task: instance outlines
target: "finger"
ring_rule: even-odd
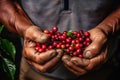
[[[37,69],[42,72],[44,72],[48,71],[54,67],[58,62],[61,58],[62,57],[62,53],[60,51],[54,58],[44,64],[39,64],[32,61],[28,61],[28,63],[29,63],[35,67]]]
[[[97,68],[102,66],[108,59],[107,54],[107,49],[104,51],[99,55],[91,59],[90,60],[90,64],[86,67],[84,68],[87,70],[92,70],[93,68],[93,70]]]
[[[36,42],[35,42],[31,40],[24,40],[24,47],[34,48],[36,46]]]
[[[66,55],[65,56],[64,55],[62,59],[64,63],[64,66],[65,64],[68,69],[68,66],[70,70],[75,73],[83,73],[83,75],[86,71],[86,70],[81,68],[81,67],[75,65],[69,60],[71,60],[70,56]]]
[[[91,60],[87,59],[77,57],[73,57],[72,59],[71,57],[71,62],[77,66],[83,67],[89,65],[90,61]]]
[[[83,54],[84,57],[87,58],[93,58],[93,57],[98,55],[103,47],[101,46],[104,46],[106,41],[107,41],[106,37],[103,33],[99,32],[93,34],[95,35],[92,37],[92,42],[85,50]]]
[[[84,70],[82,68],[75,65],[70,61],[65,60],[64,64],[65,62],[65,66],[66,65],[70,68],[78,72],[83,72]]]
[[[71,58],[69,55],[64,55],[62,58],[62,60],[65,64],[69,63],[69,62]]]
[[[79,76],[80,75],[87,73],[86,72],[86,70],[80,67],[75,65],[70,61],[67,59],[65,59],[64,62],[65,67],[67,67],[70,71]]]
[[[49,69],[50,68],[56,65],[56,63],[57,65],[60,60],[63,54],[63,52],[58,50],[59,51],[56,56],[46,63],[44,66]]]
[[[60,56],[64,54],[63,52],[64,51],[60,49],[56,49],[56,51],[58,55],[57,57],[60,57],[58,56],[62,57]]]
[[[74,73],[75,75],[79,76],[77,71],[74,70],[69,67],[65,64],[64,66],[70,71]]]
[[[24,52],[24,56],[28,59],[32,60],[34,62],[41,64],[43,64],[51,59],[57,55],[56,51],[54,50],[50,50],[42,53],[36,52],[34,48],[25,48]]]
[[[33,40],[33,41],[43,43],[47,41],[48,39],[48,38],[47,34],[44,34],[40,28],[33,26],[29,28],[25,31],[25,36],[24,37],[28,39]]]
[[[51,71],[55,70],[61,64],[61,58],[63,56],[64,53],[63,53],[63,50],[60,49],[56,49],[56,52],[57,52],[57,56],[55,56],[57,60],[54,61],[58,61],[55,63],[55,66],[51,70],[49,70],[50,73]],[[50,64],[52,64],[52,62]],[[49,62],[48,63],[49,63]],[[48,65],[49,65],[49,64]]]
[[[65,67],[76,75],[79,76],[84,74],[88,71],[83,71],[79,72],[71,68],[65,64]]]

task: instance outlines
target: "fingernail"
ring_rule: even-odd
[[[92,58],[92,55],[90,51],[87,51],[82,55],[86,58]]]

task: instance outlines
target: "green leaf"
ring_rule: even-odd
[[[73,30],[69,30],[67,33],[67,36],[71,36],[73,32]]]
[[[2,58],[3,60],[2,61],[2,65],[4,70],[8,76],[10,80],[14,80],[14,77],[16,69],[15,64],[11,61],[6,58]]]
[[[4,25],[0,25],[0,33],[1,33],[4,27]]]
[[[15,55],[16,51],[15,46],[14,47],[13,43],[6,39],[1,39],[0,44],[1,49],[6,52],[6,54],[10,56],[11,58],[12,56],[13,61],[15,59]]]

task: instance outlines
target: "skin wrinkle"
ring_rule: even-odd
[[[16,24],[16,19],[18,16],[15,15],[19,12],[17,12],[17,7],[16,6],[11,7],[12,5],[15,5],[15,3],[12,2],[12,3],[7,5],[6,2],[4,3],[1,6],[6,4],[6,7],[4,6],[3,11],[4,13],[9,13],[12,16],[9,18],[7,17],[7,19],[4,20],[8,20],[8,23],[4,25],[7,25],[7,26],[13,26],[14,27],[14,29],[11,28],[9,27],[11,31],[12,30],[13,32],[15,32],[15,33],[19,33],[19,35],[21,35],[21,32],[17,30],[21,30],[21,29],[19,29]],[[10,9],[8,11],[6,9],[7,7],[10,7]],[[26,20],[27,22],[28,20]],[[14,11],[12,12],[12,11]],[[8,3],[8,2],[7,2]],[[21,12],[22,13],[22,12]],[[14,17],[13,17],[14,16]],[[9,20],[8,20],[9,19]]]
[[[28,63],[35,67],[37,69],[41,72],[46,72],[48,70],[44,68],[46,67],[45,66],[41,66],[41,65],[36,63],[32,61],[28,61]],[[38,65],[39,65],[39,66],[38,67]]]
[[[72,64],[73,63],[77,66],[82,67],[87,66],[89,63],[90,62],[88,58],[88,60],[86,59],[73,58],[71,60]]]
[[[6,13],[7,17],[3,17],[5,18],[3,19],[8,21],[8,24],[5,24],[5,26],[14,26],[15,21],[12,19],[12,17],[7,14]],[[16,29],[12,30],[10,27],[10,31],[11,30],[14,32],[16,32]],[[7,13],[7,11],[3,10],[3,12]],[[1,16],[3,16],[4,16],[4,14],[2,15],[2,14],[1,12]],[[1,20],[1,22],[2,22],[2,21]],[[3,23],[4,23],[4,22],[3,21]]]
[[[22,9],[15,1],[16,5],[17,6],[14,6],[16,11],[15,12],[16,17],[15,18],[16,20],[14,21],[17,21],[17,19],[20,20],[18,19],[25,20],[26,23],[23,24],[29,23],[28,24],[30,25],[28,26],[32,26],[33,24],[29,17],[27,16],[26,15],[22,10]],[[24,33],[27,28],[24,28],[25,29],[21,30],[23,28],[18,27],[15,28],[19,28],[17,30],[23,31],[23,35]],[[19,16],[25,16],[23,18],[19,18]],[[19,22],[15,24],[17,26],[19,23]],[[20,33],[22,33],[21,31]],[[20,24],[20,25],[21,25],[22,24]]]
[[[23,35],[24,33],[27,28],[24,26],[26,28],[22,28],[18,26],[16,26],[20,24],[22,27],[23,23],[22,25],[18,22],[17,24],[17,20],[22,19],[20,20],[25,20],[26,23],[24,24],[29,23],[29,26],[32,26],[33,24],[30,20],[25,14],[26,13],[23,13],[21,8],[18,6],[16,6],[15,16],[16,14],[15,19],[16,23],[15,21],[15,27],[18,32],[22,37]],[[24,18],[17,18],[20,16],[24,16]],[[21,14],[20,15],[20,13],[21,13]],[[19,16],[18,17],[18,15],[19,15]],[[20,32],[19,33],[19,31],[20,31]],[[23,31],[23,34],[22,33]]]
[[[85,70],[81,71],[83,69],[80,69],[80,68],[76,66],[77,70],[73,70],[76,68],[73,69],[73,65],[74,67],[75,65],[71,63],[69,59],[71,58],[66,58],[70,56],[66,55],[67,56],[62,58],[62,59],[64,63],[64,64],[69,70],[73,72],[77,75],[81,75],[87,72]],[[78,70],[79,70],[79,71],[78,72]],[[81,74],[81,72],[82,72],[82,73]]]
[[[98,65],[98,67],[97,67],[95,69],[99,67],[100,68],[101,67],[101,64],[103,65],[107,61],[107,57],[106,57],[107,56],[107,51],[106,48],[103,48],[100,53],[101,53],[101,56],[98,55],[95,57],[98,58],[99,60],[96,61],[99,61],[100,64]],[[89,70],[89,71],[92,70],[92,69],[95,70],[93,69],[95,66],[91,64],[86,67],[85,69],[87,70]],[[97,65],[98,63],[96,64]],[[101,63],[101,62],[103,62]],[[104,49],[104,50],[103,49]],[[102,53],[101,52],[102,52]]]
[[[75,64],[70,64],[72,65],[69,65],[69,67],[74,68],[75,71],[79,73],[84,72],[86,71],[80,67],[73,65]]]
[[[97,50],[97,49],[95,49],[93,52],[95,51],[95,54],[92,54],[95,55],[95,58],[92,59],[90,59],[92,61],[90,62],[92,64],[88,65],[88,69],[91,69],[97,66],[97,65],[99,65],[99,63],[101,63],[101,59],[103,58],[103,60],[106,58],[107,53],[106,53],[107,50],[106,49],[105,47],[106,47],[106,43],[104,41],[102,41],[104,39],[104,37],[108,37],[109,35],[111,35],[112,32],[112,28],[114,30],[118,28],[115,28],[117,24],[116,20],[117,21],[117,19],[114,18],[118,18],[119,16],[118,17],[112,17],[110,16],[110,19],[108,15],[108,18],[104,20],[104,22],[103,21],[101,25],[99,25],[99,28],[101,28],[101,30],[100,29],[99,30],[101,33],[100,34],[103,35],[103,39],[101,39],[102,37],[101,38],[97,38],[98,40],[101,39],[102,44],[100,44],[98,43],[98,48],[100,48],[100,50],[101,52],[100,53],[102,54],[100,56],[96,54],[100,52],[96,52],[99,51],[99,49]],[[24,39],[26,39],[26,41],[28,40],[28,42],[25,42],[25,44],[24,44],[25,46],[24,45],[25,49],[24,50],[27,50],[27,49],[29,50],[29,49],[32,49],[32,48],[28,48],[30,44],[29,44],[29,40],[32,39],[33,41],[38,42],[40,41],[42,42],[41,40],[44,40],[42,36],[43,36],[43,34],[40,35],[40,36],[36,36],[36,35],[39,35],[39,33],[36,33],[36,32],[39,32],[39,30],[37,31],[37,30],[35,30],[35,34],[33,34],[34,33],[34,30],[32,31],[32,29],[34,29],[34,27],[32,27],[32,29],[31,29],[32,32],[31,33],[27,33],[27,36],[26,35],[24,32],[26,32],[27,29],[32,26],[30,25],[31,23],[29,22],[30,21],[27,16],[25,16],[26,14],[25,15],[23,11],[17,12],[21,14],[16,14],[16,15],[19,15],[14,18],[17,20],[18,17],[19,20],[18,20],[18,23],[17,24],[15,24],[15,26],[14,25],[8,26],[8,27],[11,27],[12,26],[12,28],[10,28],[11,30],[14,31],[14,30],[16,31],[16,29],[19,29],[20,28],[21,31],[20,33],[22,34],[23,31]],[[51,60],[47,62],[46,65],[40,65],[42,67],[42,69],[41,68],[39,68],[39,64],[36,64],[35,61],[32,62],[33,67],[35,65],[38,69],[41,69],[42,71],[50,69],[50,67],[53,67],[53,65],[55,65],[55,63],[53,63],[55,60],[58,60],[59,59],[59,57],[54,57],[54,59],[55,59],[54,61],[52,61]],[[75,73],[75,74],[80,75],[81,74],[80,69],[81,69],[81,67],[77,66],[71,64],[71,62],[69,62],[69,61],[71,61],[71,57],[70,58],[68,57],[67,58],[69,58],[68,60],[70,60],[66,62],[66,65],[68,65],[67,67],[69,67],[69,65],[72,65],[72,66],[70,66],[70,68],[69,68],[73,73]],[[25,51],[26,53],[25,53],[26,55],[30,54],[30,57],[33,56],[32,54],[35,54],[34,51],[31,50],[31,51],[29,51],[27,52],[27,51]],[[13,8],[15,8],[15,7],[9,6],[12,7],[10,10],[8,6],[8,11],[10,11],[10,14],[12,14],[12,10],[13,10]],[[112,22],[112,24],[113,26],[107,26],[107,24],[108,24]],[[41,55],[36,54],[35,56],[37,56],[39,58]],[[91,31],[91,33],[96,31],[94,30]],[[100,48],[101,46],[105,46],[105,47]],[[51,61],[51,63],[53,63],[53,64],[50,65],[50,63],[49,63]],[[102,13],[108,12],[106,11],[104,12],[104,11]],[[3,22],[5,22],[5,20],[3,19]],[[6,24],[11,24],[6,22]],[[49,25],[49,21],[47,21]],[[13,28],[17,26],[17,28]],[[40,33],[42,33],[42,31],[40,31]],[[45,54],[49,56],[49,54]],[[14,17],[13,15],[10,16]],[[11,4],[12,2],[8,4]],[[17,5],[17,4],[14,4],[14,5]],[[115,20],[115,21],[112,21],[112,20]],[[58,56],[59,54],[55,56]],[[86,4],[88,3],[85,2]],[[45,0],[43,0],[44,2]],[[78,17],[80,16],[78,15]],[[95,17],[97,17],[96,15]],[[84,23],[85,21],[83,21]],[[37,26],[35,26],[36,28]],[[35,37],[37,37],[36,39]],[[37,39],[39,37],[39,39]],[[96,46],[94,46],[96,48]],[[39,63],[38,61],[37,63]],[[68,64],[68,62],[70,63]],[[78,68],[76,69],[76,67]],[[82,73],[84,73],[84,71]],[[47,1],[46,4],[47,4]],[[48,6],[45,6],[48,7]],[[82,8],[82,7],[79,7]],[[67,16],[64,16],[67,17]],[[4,18],[7,19],[7,18]],[[63,28],[60,26],[60,27]],[[107,40],[104,40],[107,41]],[[100,42],[100,41],[97,41]],[[96,44],[93,44],[96,45]],[[28,56],[29,59],[29,56]],[[55,14],[53,16],[54,16]],[[85,19],[87,21],[87,20]],[[11,22],[11,23],[13,23]],[[76,23],[78,23],[76,22]],[[116,24],[114,25],[114,24]],[[19,26],[19,25],[21,25]],[[48,28],[49,26],[47,28]],[[69,27],[71,27],[69,26]],[[63,30],[65,30],[63,29]],[[105,48],[105,50],[104,49]],[[106,51],[104,52],[104,51]],[[56,62],[57,63],[57,61]],[[32,1],[32,0],[31,0]],[[37,0],[36,1],[37,1]],[[49,0],[48,1],[49,1]],[[26,1],[27,2],[27,1]],[[80,3],[81,4],[81,3]],[[74,4],[75,5],[75,4]],[[92,5],[92,4],[91,4]],[[37,6],[37,5],[36,5]],[[76,6],[77,6],[77,5]],[[100,5],[101,6],[101,5]],[[39,6],[40,7],[40,6]],[[45,8],[45,7],[44,7]],[[78,8],[79,9],[79,8]],[[96,8],[97,9],[97,8]],[[44,10],[44,9],[43,9]],[[83,10],[83,9],[82,9]],[[16,10],[15,10],[16,11]],[[49,10],[48,11],[49,11]],[[14,12],[14,11],[13,11]],[[76,12],[75,13],[76,13]],[[83,13],[84,14],[84,13]],[[6,14],[5,14],[6,15]],[[94,14],[93,14],[94,15]],[[119,14],[118,14],[119,15]],[[82,16],[82,15],[81,15]],[[87,16],[87,15],[86,15]],[[113,16],[113,15],[112,16]],[[5,16],[6,17],[6,16]],[[76,17],[77,18],[77,17]],[[87,18],[87,17],[86,17]],[[40,18],[39,19],[40,19]],[[61,20],[62,20],[62,19]],[[64,21],[64,20],[63,20]],[[76,21],[76,20],[75,21]],[[89,21],[89,20],[88,20]],[[43,22],[44,22],[44,21]],[[46,21],[45,21],[46,22]],[[82,21],[81,21],[82,22]],[[97,22],[97,21],[96,21]],[[30,24],[29,23],[30,23]],[[87,25],[87,24],[86,24]],[[18,26],[17,25],[18,25]],[[34,25],[33,25],[34,26]],[[43,27],[44,28],[44,27]],[[114,27],[114,28],[113,28]],[[98,29],[98,28],[97,28]],[[106,29],[105,29],[106,28]],[[12,30],[13,29],[13,30]],[[29,32],[29,31],[28,31]],[[35,35],[36,34],[36,35]],[[30,36],[29,36],[30,35]],[[100,36],[100,35],[99,35]],[[105,36],[104,36],[105,35]],[[32,37],[31,37],[32,36]],[[26,38],[27,37],[27,38]],[[35,38],[35,39],[34,38]],[[107,38],[106,38],[107,39]],[[46,39],[45,39],[46,40]],[[102,45],[103,44],[103,45]],[[105,44],[105,45],[104,44]],[[38,55],[38,56],[37,56]],[[97,56],[96,55],[97,55]],[[27,56],[26,57],[27,57]],[[47,58],[48,59],[48,58]],[[98,58],[98,59],[97,59]],[[44,60],[43,61],[44,61]],[[85,68],[86,68],[86,67]],[[82,68],[83,69],[83,68]],[[67,74],[66,74],[67,75]],[[60,76],[60,75],[59,75]],[[71,77],[71,76],[70,76]]]
[[[97,62],[100,62],[96,64],[93,65],[93,64],[89,64],[87,67],[85,67],[86,70],[90,71],[90,70],[94,70],[102,65],[101,64],[103,65],[106,61],[105,59],[106,59],[106,56],[107,54],[105,54],[107,50],[105,49],[106,50],[101,53],[101,56],[96,56],[94,59],[91,59],[90,62],[93,62],[93,60],[94,60],[94,63],[96,63],[95,58],[97,59]],[[94,68],[95,67],[95,65],[97,65],[98,67]],[[98,59],[100,59],[98,60]],[[101,63],[102,62],[102,63]],[[99,63],[100,63],[100,64]],[[98,64],[98,65],[97,64]],[[94,69],[93,68],[94,68]]]
[[[44,67],[46,70],[50,68],[48,68],[49,66],[47,66],[51,64],[52,65],[51,62],[52,64],[53,62],[54,63],[60,59],[60,56],[59,59],[57,56],[56,58],[57,55],[52,59],[50,63],[46,63],[44,66]],[[58,53],[58,55],[62,55],[62,53]],[[51,68],[52,66],[50,66]]]
[[[80,68],[79,67],[79,71],[77,70],[74,69],[76,68],[73,69],[71,64],[67,65],[66,63],[65,66],[72,72],[73,72],[78,76],[85,74],[87,71]],[[74,66],[74,65],[73,64],[73,66]]]
[[[35,42],[34,42],[30,40],[29,45],[30,48],[35,48],[35,44],[36,46]]]
[[[118,15],[120,15],[120,8],[119,6],[116,10],[109,15],[111,17],[107,17],[103,22],[101,22],[102,27],[98,27],[101,28],[103,30],[104,30],[105,33],[109,34],[113,33],[112,34],[115,32],[113,31],[118,31],[120,28],[119,26],[116,26],[118,21],[120,18]],[[104,29],[104,26],[106,26],[106,29]],[[117,14],[114,14],[115,13]],[[106,23],[107,23],[107,24],[106,25]],[[118,28],[115,28],[116,27]],[[115,30],[115,29],[116,29],[117,30]]]
[[[37,61],[37,57],[36,56],[38,55],[34,54],[36,52],[32,52],[34,53],[32,55],[31,52],[30,53],[28,49],[30,48],[26,48],[26,52],[29,54],[25,54],[30,57],[27,59],[29,59],[33,61],[34,59],[36,63]],[[27,52],[27,51],[28,51],[29,52]]]
[[[99,31],[101,30],[97,29],[98,31],[96,32],[98,33],[93,34],[95,33],[91,33],[91,35],[94,34],[93,38],[92,36],[91,38],[93,42],[94,40],[94,43],[91,43],[91,45],[87,47],[83,55],[83,56],[87,55],[85,53],[88,51],[92,51],[90,52],[95,54],[92,55],[91,56],[91,57],[89,55],[89,58],[92,58],[92,57],[97,56],[96,54],[100,55],[99,54],[101,53],[96,53],[102,50],[102,47],[100,50],[100,46],[98,49],[98,45],[99,46],[107,44],[105,43],[107,40],[105,36],[103,35],[105,34],[100,35],[101,33],[97,32]],[[89,32],[91,32],[90,30]],[[97,34],[97,38],[96,36]],[[101,41],[102,39],[102,43]],[[96,44],[97,42],[98,44]],[[94,38],[94,36],[95,36],[95,37]],[[98,43],[98,42],[99,42],[100,43]],[[95,44],[97,45],[94,45]],[[91,46],[92,46],[92,47],[91,48]],[[93,52],[93,51],[94,51],[95,52]]]
[[[52,58],[56,55],[50,54],[51,57],[49,59],[46,60],[41,57],[37,58],[39,60],[35,61],[38,62],[42,64],[46,63],[47,61],[51,60],[51,58]],[[41,54],[45,54],[44,53],[40,53],[39,57]],[[53,56],[51,56],[51,55],[52,55]]]
[[[41,29],[40,29],[37,27],[32,26],[26,30],[25,33],[26,36],[31,39],[30,35],[33,35],[35,37],[32,37],[32,41],[33,40],[37,42],[43,43],[47,41],[48,40],[48,36],[45,34],[41,32]],[[34,33],[31,33],[35,30],[37,34],[38,30],[39,32],[39,34],[40,35],[38,35]],[[36,39],[36,37],[37,37],[37,38]],[[39,31],[39,30],[40,30],[40,31]]]

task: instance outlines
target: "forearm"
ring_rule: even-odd
[[[20,35],[21,36],[23,36],[25,30],[29,27],[33,25],[32,21],[30,20],[21,7],[17,2],[18,1],[12,0],[1,0],[0,3],[0,23],[4,24],[9,30]]]
[[[108,36],[109,33],[112,34],[119,31],[120,29],[120,7],[119,7],[114,11],[101,22],[98,26],[101,30],[102,29]]]

